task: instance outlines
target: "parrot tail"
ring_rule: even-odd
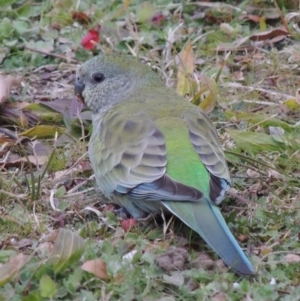
[[[227,265],[237,273],[241,275],[255,275],[255,269],[238,244],[236,240],[230,231],[218,207],[214,205],[206,198],[202,198],[199,202],[182,202],[162,201],[165,207],[201,236],[206,242],[224,261]]]

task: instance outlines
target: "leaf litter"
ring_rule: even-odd
[[[298,66],[296,13],[291,12],[283,19],[278,9],[245,7],[241,9],[235,5],[211,2],[188,3],[185,7],[175,2],[165,6],[149,3],[142,6],[126,1],[113,4],[92,4],[86,11],[83,2],[77,7],[69,7],[62,3],[46,11],[44,20],[49,23],[51,31],[33,36],[24,30],[24,38],[27,42],[23,49],[24,61],[30,61],[29,66],[18,65],[12,42],[21,43],[19,31],[11,26],[9,18],[1,21],[0,28],[7,27],[5,39],[0,38],[6,50],[0,56],[7,76],[23,75],[23,85],[5,92],[5,105],[0,107],[1,125],[15,133],[13,138],[1,132],[1,157],[3,176],[0,192],[5,213],[2,218],[6,222],[1,238],[5,236],[3,248],[9,248],[13,231],[7,229],[16,229],[19,254],[33,261],[36,244],[41,258],[48,260],[52,255],[52,272],[77,277],[76,267],[88,262],[87,271],[107,282],[102,290],[109,299],[116,300],[122,295],[118,290],[132,287],[132,281],[136,282],[135,294],[147,298],[155,293],[157,301],[173,297],[161,292],[169,285],[172,289],[168,292],[182,295],[187,301],[192,291],[194,297],[227,300],[230,295],[235,300],[265,298],[268,291],[270,300],[280,300],[275,296],[293,296],[300,279],[294,276],[299,255],[293,251],[299,248],[299,231],[297,222],[299,207],[299,138],[298,89],[299,83]],[[204,253],[198,237],[189,236],[189,246],[178,248],[175,233],[182,230],[171,223],[164,241],[160,232],[153,228],[153,221],[133,227],[116,218],[113,210],[106,210],[98,203],[99,195],[94,193],[90,169],[82,156],[86,153],[91,117],[89,112],[73,97],[73,83],[78,61],[84,61],[98,51],[117,50],[139,56],[154,67],[166,82],[179,93],[193,100],[209,114],[219,130],[222,143],[232,151],[228,156],[234,186],[240,197],[250,201],[240,204],[229,197],[229,205],[221,208],[234,233],[251,252],[260,277],[257,282],[241,281],[228,271],[221,262]],[[71,280],[62,281],[41,269],[42,279],[31,270],[32,293],[26,292],[27,297],[54,298]],[[26,277],[26,263],[3,277],[12,287],[19,276]],[[48,242],[39,242],[40,237],[61,226],[61,235]],[[122,257],[134,253],[129,270],[122,271]],[[85,292],[69,289],[69,298],[82,298]],[[101,35],[89,36],[89,30],[101,28]],[[231,290],[233,281],[244,288]],[[91,294],[101,296],[86,282]],[[29,219],[27,226],[21,218],[25,213]],[[114,275],[112,262],[116,263],[118,270]],[[278,243],[272,240],[281,238],[281,233],[285,237]],[[7,6],[9,12],[20,8]],[[99,224],[95,212],[99,212],[101,216]],[[243,27],[237,24],[243,16]],[[291,234],[285,235],[286,229],[291,229]],[[253,22],[260,28],[253,30]],[[110,286],[118,281],[118,288]],[[35,8],[43,9],[37,2]],[[34,23],[38,30],[42,25]],[[23,204],[18,203],[21,194]],[[217,73],[223,69],[218,80]],[[15,66],[21,67],[14,72]]]

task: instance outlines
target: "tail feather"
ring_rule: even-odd
[[[255,269],[238,244],[236,240],[230,231],[218,207],[211,203],[206,197],[197,202],[189,202],[191,203],[183,202],[176,202],[164,201],[163,203],[165,207],[201,236],[207,243],[224,261],[227,265],[240,275],[255,275]]]

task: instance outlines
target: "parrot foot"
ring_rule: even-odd
[[[114,212],[118,218],[125,219],[132,218],[132,215],[125,209],[127,208],[122,207],[118,209],[113,210],[115,211]],[[138,221],[147,221],[151,219],[156,216],[159,216],[159,212],[154,212],[149,214],[144,217],[142,217],[134,218]]]
[[[131,217],[130,213],[123,207],[122,207],[118,209],[113,210],[115,211],[113,212],[117,215],[116,216],[122,219],[127,219]]]

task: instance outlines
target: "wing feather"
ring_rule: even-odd
[[[208,116],[202,110],[195,110],[193,111],[189,111],[185,114],[184,119],[188,127],[190,140],[200,159],[205,165],[210,174],[210,197],[212,201],[218,204],[224,199],[225,193],[229,188],[230,182],[230,178],[226,159],[216,131]]]
[[[93,121],[94,126],[100,127],[100,131],[94,131],[90,140],[89,153],[93,166],[96,166],[97,176],[96,178],[98,187],[108,196],[115,194],[125,194],[136,199],[155,200],[190,201],[202,199],[203,193],[194,188],[175,181],[165,174],[167,162],[166,149],[166,144],[164,136],[150,120],[140,114],[133,115],[128,118],[124,118],[123,114],[113,113],[107,113],[103,116],[99,115]]]

